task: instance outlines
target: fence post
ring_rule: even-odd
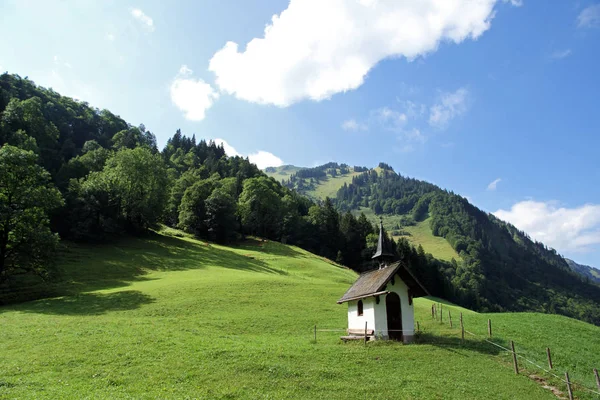
[[[550,348],[546,348],[547,356],[548,361],[549,369],[552,369],[553,367],[551,356],[551,353]]]
[[[453,326],[452,321],[451,314],[450,310],[448,310],[449,318],[450,328],[454,327]]]
[[[463,316],[461,311],[460,316],[461,333],[461,340],[464,341],[464,329]]]
[[[435,307],[433,303],[431,306],[431,309],[432,319],[435,319]]]
[[[488,334],[491,339],[492,336],[492,328],[491,319],[488,319]]]
[[[366,346],[367,340],[367,323],[369,322],[365,321],[365,325],[364,338],[364,343]]]
[[[516,352],[515,351],[514,343],[511,339],[512,358],[513,356],[514,369],[516,374],[519,374]]]
[[[420,331],[419,327],[419,323],[420,322],[416,321],[417,328],[417,332],[419,332]]]
[[[314,328],[314,340],[316,344],[317,338],[317,326],[315,323]]]
[[[596,381],[596,383],[598,387],[599,391],[600,389],[600,378],[598,372],[599,371],[595,368],[593,369]]]
[[[443,306],[440,302],[440,323],[444,322],[443,321]]]
[[[569,396],[569,400],[573,400],[573,394],[569,377],[568,372],[565,372],[565,375],[567,386]]]

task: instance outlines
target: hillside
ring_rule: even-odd
[[[266,174],[287,186],[314,200],[323,200],[328,197],[334,198],[340,188],[351,183],[353,178],[361,174],[351,166],[330,163],[314,168],[305,168],[288,165],[277,167],[269,167],[264,170]]]
[[[572,260],[565,257],[565,260],[571,269],[581,275],[588,278],[593,282],[600,283],[600,272],[598,269],[585,265],[579,264]]]
[[[499,398],[553,399],[553,394],[528,377],[528,373],[515,375],[505,356],[473,339],[460,346],[457,331],[431,321],[429,299],[415,299],[417,318],[426,332],[442,329],[447,333],[438,339],[424,337],[424,344],[404,345],[394,343],[342,344],[338,337],[346,325],[346,308],[335,303],[356,277],[355,273],[293,246],[251,240],[233,248],[208,244],[185,237],[157,235],[142,239],[123,239],[120,243],[90,246],[69,244],[60,255],[58,266],[65,283],[56,288],[67,295],[0,308],[2,362],[0,366],[0,397],[5,398],[298,398],[364,398],[376,391],[379,398],[489,398],[490,393]],[[600,350],[596,348],[599,328],[562,317],[533,314],[493,314],[498,340],[514,339],[522,352],[526,342],[537,355],[548,344],[554,349],[557,371],[567,367],[576,381],[589,382],[586,370]],[[464,311],[466,328],[477,334],[485,332],[485,315],[453,307],[452,312]],[[335,331],[318,332],[317,343],[312,342],[315,323],[321,329],[339,329]],[[183,235],[170,229],[169,234]],[[586,393],[576,391],[583,399]]]
[[[426,182],[398,175],[388,164],[381,163],[374,169],[355,167],[351,171],[361,171],[350,183],[337,181],[339,189],[335,197],[335,205],[341,212],[350,211],[356,216],[363,212],[372,223],[383,217],[385,227],[395,240],[422,247],[424,252],[445,263],[438,264],[435,271],[415,271],[425,281],[437,280],[436,293],[462,305],[482,311],[533,311],[557,313],[600,324],[600,288],[588,283],[570,268],[562,257],[542,243],[532,241],[527,234],[471,205],[466,199]],[[328,178],[328,171],[348,166],[344,164],[329,163],[322,166],[301,170],[292,175],[284,184],[302,193],[317,193],[322,177]]]

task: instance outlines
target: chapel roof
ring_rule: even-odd
[[[350,301],[368,297],[386,294],[388,293],[385,289],[389,281],[397,274],[408,287],[413,298],[427,296],[428,292],[405,266],[402,262],[398,261],[380,269],[376,269],[362,273],[353,285],[351,286],[337,303],[339,304]]]

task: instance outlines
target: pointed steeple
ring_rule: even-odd
[[[382,218],[380,218],[380,231],[378,240],[378,244],[376,252],[371,259],[378,261],[380,268],[386,267],[386,262],[391,260],[393,258],[393,254],[389,253],[385,245],[386,243],[384,239],[383,229]]]

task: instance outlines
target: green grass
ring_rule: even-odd
[[[430,227],[430,219],[428,218],[412,226],[402,226],[401,230],[407,233],[407,235],[393,235],[395,240],[401,237],[406,238],[409,242],[415,246],[422,245],[426,253],[431,253],[435,258],[451,262],[452,258],[460,261],[460,257],[445,238],[434,236]],[[398,215],[381,215],[385,229],[389,232],[394,232],[402,216]],[[362,207],[352,213],[359,215],[362,211],[366,215],[368,219],[374,223],[379,224],[379,220],[380,216],[376,215],[372,209],[366,207]]]
[[[525,375],[516,376],[502,354],[474,340],[462,345],[455,339],[457,330],[413,345],[385,342],[363,345],[359,343],[341,344],[338,332],[319,332],[316,344],[313,340],[313,327],[342,329],[346,327],[346,306],[335,303],[357,276],[353,272],[294,247],[253,240],[236,247],[210,245],[185,237],[157,235],[142,239],[125,239],[116,244],[99,246],[69,245],[58,261],[64,282],[62,290],[68,295],[0,308],[0,398],[39,399],[131,398],[272,399],[341,399],[356,398],[433,399],[500,398],[552,399],[552,394]],[[539,346],[553,346],[556,362],[578,377],[580,364],[584,372],[600,352],[597,339],[600,329],[568,318],[530,314],[501,314],[492,316],[498,337],[516,340],[518,349],[526,344],[537,356]],[[415,299],[417,318],[426,332],[443,325],[431,321],[428,299]],[[487,316],[465,311],[466,328],[483,333]]]
[[[361,175],[359,172],[351,172],[344,175],[338,175],[335,177],[328,175],[327,179],[321,180],[319,185],[313,190],[306,191],[306,194],[311,198],[324,200],[326,197],[335,198],[339,189],[345,184],[350,184],[355,176]]]
[[[422,245],[426,253],[431,253],[434,257],[443,260],[450,261],[453,259],[460,260],[460,256],[458,254],[452,247],[445,238],[434,236],[431,230],[429,217],[423,221],[417,223],[416,225],[403,227],[402,230],[408,233],[408,235],[401,235],[394,238],[404,237],[415,246]]]
[[[577,398],[597,399],[600,395],[591,394],[580,386],[581,384],[598,391],[592,370],[600,365],[600,354],[599,327],[563,316],[534,313],[477,313],[448,303],[438,299],[421,299],[416,304],[416,319],[420,321],[421,328],[424,332],[444,330],[436,340],[448,343],[460,343],[460,313],[462,312],[466,331],[476,335],[466,334],[466,338],[475,346],[489,350],[501,364],[512,369],[512,357],[510,353],[501,350],[482,340],[490,340],[506,348],[510,348],[510,340],[514,341],[516,353],[538,365],[532,364],[519,356],[518,363],[522,375],[535,375],[543,379],[563,392],[566,398],[566,385],[558,379],[546,373],[540,367],[548,369],[546,348],[551,348],[554,374],[564,378],[564,373],[568,371]],[[435,302],[442,301],[443,322],[433,321],[431,315],[431,305]],[[488,338],[487,325],[488,318],[492,321],[492,337]],[[451,314],[453,319],[453,329],[449,328],[448,310]]]
[[[275,172],[271,172],[265,171],[268,176],[275,178],[279,183],[283,179],[289,179],[290,176],[303,168],[302,167],[298,167],[291,165],[282,165],[284,166],[269,168],[269,171],[273,170],[274,168]]]

